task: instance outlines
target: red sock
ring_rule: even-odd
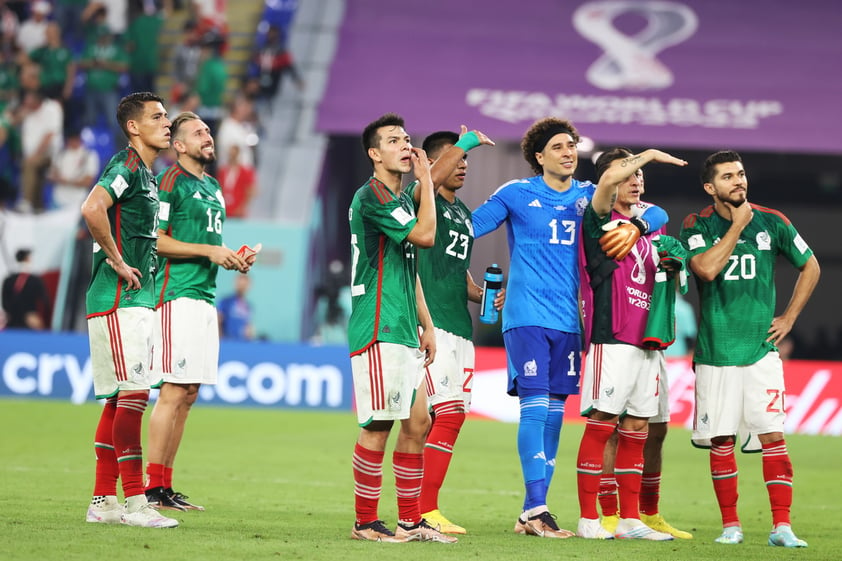
[[[720,445],[713,444],[710,450],[710,466],[714,489],[721,512],[723,527],[736,526],[741,525],[737,513],[738,491],[738,472],[736,460],[734,454],[734,442],[728,442]]]
[[[116,495],[117,482],[120,474],[114,449],[113,436],[113,427],[117,401],[116,397],[107,399],[102,411],[95,433],[95,449],[96,459],[94,496]]]
[[[606,443],[613,433],[617,423],[598,421],[588,418],[577,456],[577,483],[581,517],[591,519],[599,518],[596,505],[600,484],[603,462],[603,456]]]
[[[147,479],[145,488],[148,489],[164,486],[163,473],[165,468],[162,464],[156,463],[148,462],[146,466],[146,471]]]
[[[617,480],[620,512],[620,517],[639,519],[639,499],[643,466],[643,451],[647,436],[647,432],[618,429],[618,444],[615,465],[615,475]]]
[[[659,513],[659,501],[661,478],[661,472],[654,472],[652,473],[644,473],[642,477],[640,492],[640,512],[647,515],[654,515]]]
[[[143,473],[141,435],[143,414],[147,404],[147,396],[139,393],[133,393],[126,397],[118,397],[117,404],[117,409],[114,420],[113,440],[123,489],[125,497],[143,494]]]
[[[164,466],[163,469],[162,486],[166,489],[172,489],[173,485],[172,486],[173,474],[173,467]]]
[[[790,509],[792,502],[792,488],[793,470],[784,439],[776,442],[762,445],[762,458],[763,474],[766,485],[771,507],[773,522],[773,527],[783,524],[790,525]]]
[[[438,495],[446,475],[452,457],[454,445],[465,419],[464,405],[462,401],[451,401],[434,406],[435,418],[431,429],[427,437],[423,454],[424,460],[424,470],[419,502],[421,514],[438,509]]]
[[[613,474],[611,475],[602,475],[600,478],[598,496],[599,505],[603,516],[613,516],[618,514],[617,481]]]
[[[398,508],[398,516],[399,522],[409,525],[414,525],[420,522],[421,516],[419,505],[419,499],[423,474],[423,454],[404,453],[395,451],[393,455],[393,468],[395,480]]]
[[[356,523],[365,524],[378,520],[378,505],[381,493],[382,483],[382,473],[384,452],[369,450],[356,443],[353,456],[353,467]]]

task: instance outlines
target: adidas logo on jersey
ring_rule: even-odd
[[[193,198],[202,200],[202,198],[201,194],[197,191],[195,192],[194,193]]]
[[[542,206],[539,200],[537,199],[535,199],[527,205],[530,207],[542,208]]]

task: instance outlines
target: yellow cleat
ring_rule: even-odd
[[[422,518],[428,522],[430,526],[439,530],[439,532],[446,534],[466,534],[467,532],[465,528],[450,522],[438,509],[422,514]]]
[[[614,514],[616,515],[603,516],[601,520],[601,524],[607,531],[613,535],[619,522],[619,514]]]
[[[688,532],[676,529],[667,522],[661,514],[649,515],[641,513],[640,518],[645,524],[654,530],[672,535],[673,537],[681,539],[692,539],[693,535]]]

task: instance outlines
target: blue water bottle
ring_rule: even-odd
[[[498,293],[502,287],[503,277],[503,271],[496,263],[486,269],[484,276],[483,294],[480,306],[481,311],[479,318],[482,323],[491,324],[495,324],[498,320],[498,311],[494,306],[494,302]]]

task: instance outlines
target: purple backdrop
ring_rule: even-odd
[[[382,0],[349,0],[325,97],[319,109],[318,129],[325,132],[359,134],[367,122],[390,110],[405,116],[408,130],[415,135],[441,129],[457,129],[462,122],[497,139],[519,139],[532,120],[553,114],[571,119],[582,133],[601,143],[700,148],[730,148],[828,153],[842,153],[842,10],[835,1],[708,0],[699,2],[512,0],[393,2]]]

